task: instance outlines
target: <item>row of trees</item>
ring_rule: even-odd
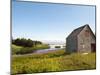
[[[34,41],[30,39],[20,38],[16,38],[18,39],[12,39],[12,44],[19,45],[17,46],[29,47],[36,46],[38,44],[42,44],[42,42],[38,41]]]

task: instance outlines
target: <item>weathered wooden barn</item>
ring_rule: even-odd
[[[95,52],[96,50],[96,37],[92,31],[88,24],[85,25],[74,30],[72,32],[66,39],[66,52],[70,53],[74,52],[85,53]]]

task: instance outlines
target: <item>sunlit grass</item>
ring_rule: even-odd
[[[81,54],[75,53],[68,55],[66,54],[64,50],[57,50],[59,51],[55,51],[43,54],[36,54],[28,55],[16,56],[12,56],[12,74],[21,74],[26,73],[24,74],[28,73],[32,73],[45,72],[60,71],[76,70],[80,70],[91,69],[95,69],[96,66],[95,63],[96,65],[95,60],[96,60],[95,57],[95,53],[90,53],[85,55]]]

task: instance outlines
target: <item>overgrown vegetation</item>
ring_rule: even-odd
[[[18,53],[21,49],[22,48],[24,47],[13,45],[11,45],[12,50],[12,54],[17,54],[17,51]]]
[[[43,49],[47,49],[51,47],[48,46],[50,45],[44,44],[40,41],[34,41],[30,39],[22,38],[18,38],[16,39],[12,39],[12,54],[25,54],[32,53],[37,50]]]
[[[39,44],[42,44],[42,42],[38,41],[34,41],[30,39],[22,38],[16,38],[18,39],[13,39],[12,42],[12,44],[19,46],[27,47],[31,47],[35,46]]]
[[[24,47],[20,46],[12,45],[12,54],[26,54],[35,52],[37,50],[44,49],[48,49],[50,47],[46,44],[41,44],[31,47]]]
[[[61,46],[55,46],[55,48],[61,48]]]
[[[12,74],[24,74],[31,73],[44,72],[59,71],[63,71],[74,70],[78,70],[91,69],[95,69],[96,66],[95,59],[96,61],[95,57],[95,53],[85,54],[87,55],[79,54],[72,54],[68,55],[64,53],[66,52],[63,50],[57,50],[59,51],[54,51],[47,53],[43,54],[39,54],[25,55],[13,55],[12,58]]]

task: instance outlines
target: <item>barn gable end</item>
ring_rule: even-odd
[[[78,52],[87,53],[92,51],[92,44],[95,45],[95,36],[92,31],[90,27],[88,26],[90,25],[85,25],[83,26],[78,28],[73,31],[66,39],[66,52],[70,53],[73,52]]]

